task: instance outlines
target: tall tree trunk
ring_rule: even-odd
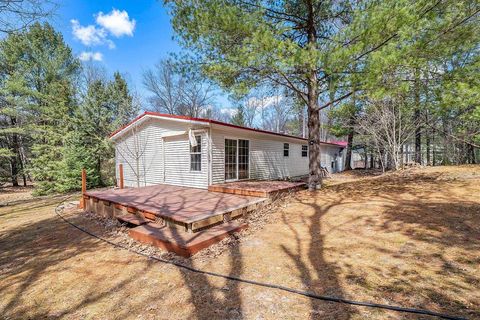
[[[419,121],[420,117],[420,98],[419,77],[419,73],[417,68],[415,72],[414,94],[415,104],[414,118],[413,121],[417,122]],[[418,122],[416,126],[415,129],[415,161],[417,164],[421,164],[422,157],[421,154],[421,127],[419,123]]]
[[[20,137],[20,141],[19,156],[21,169],[23,181],[23,184],[26,188],[27,184],[27,174],[25,169],[27,166],[27,158],[25,154],[24,142],[22,137]]]
[[[18,174],[19,172],[17,163],[18,161],[16,154],[15,156],[11,158],[10,162],[11,170],[11,180],[12,186],[16,187],[19,186],[18,181]]]
[[[10,150],[13,155],[10,159],[11,173],[11,180],[12,186],[16,187],[20,184],[18,184],[19,166],[19,141],[18,136],[15,132],[14,134],[13,132],[11,141]],[[17,125],[17,121],[15,117],[11,117],[10,120],[12,128],[16,127]]]
[[[309,153],[309,176],[308,187],[311,192],[322,184],[322,177],[320,173],[321,166],[320,143],[320,114],[318,108],[318,98],[319,98],[316,68],[312,66],[308,71],[307,87],[308,127]],[[315,46],[317,39],[315,25],[315,15],[312,1],[308,5],[308,18],[306,24],[307,40],[310,45]]]
[[[475,150],[473,146],[470,143],[467,147],[468,157],[468,163],[472,164],[476,164],[475,154]]]
[[[319,112],[317,108],[317,97],[315,93],[316,91],[314,88],[311,93],[309,89],[308,102],[308,129],[309,151],[309,177],[308,186],[310,191],[317,189],[317,186],[321,184],[320,165],[321,167],[320,159],[321,161],[320,152],[320,127]]]
[[[19,154],[19,159],[20,169],[22,174],[23,186],[27,186],[26,176],[24,168],[23,160],[21,156]]]
[[[426,133],[426,165],[429,166],[431,165],[431,159],[430,155],[431,149],[431,142],[430,133],[428,130]]]
[[[351,161],[352,157],[352,153],[353,139],[354,134],[353,130],[350,130],[347,140],[347,147],[345,165],[345,171],[350,170],[352,170]]]
[[[354,109],[350,110],[350,113],[348,121],[348,127],[349,131],[347,139],[347,146],[346,161],[345,170],[352,170],[351,161],[352,156],[352,152],[354,133],[355,122],[356,110],[356,90],[355,86],[353,86],[353,90],[352,99],[353,108]],[[366,155],[365,157],[365,164],[366,162]]]
[[[417,125],[415,131],[415,161],[417,164],[421,164],[422,160],[421,149],[421,129],[419,125]],[[419,110],[415,110],[414,114],[416,119],[418,119],[420,115],[420,111]]]

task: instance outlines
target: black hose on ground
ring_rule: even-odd
[[[71,222],[62,215],[59,212],[60,205],[70,198],[68,196],[59,203],[55,209],[55,214],[61,218],[65,222],[75,228],[95,238],[111,245],[117,248],[120,248],[162,263],[168,264],[191,271],[192,272],[207,275],[214,277],[245,283],[262,287],[280,290],[318,300],[340,303],[359,306],[389,310],[406,313],[425,315],[452,320],[467,320],[466,318],[444,314],[424,309],[407,308],[403,307],[374,303],[351,300],[332,296],[320,295],[283,286],[246,279],[241,278],[198,269],[178,262],[166,260],[161,258],[137,251],[131,249],[125,246],[113,242],[107,239],[101,237]]]

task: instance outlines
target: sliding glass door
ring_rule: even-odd
[[[238,140],[238,178],[241,179],[248,179],[249,177],[249,141],[247,140]]]
[[[225,139],[225,180],[228,181],[243,179],[249,179],[249,141],[240,139]]]
[[[237,140],[229,139],[225,139],[225,180],[227,181],[232,180],[236,180],[238,179],[237,170]]]

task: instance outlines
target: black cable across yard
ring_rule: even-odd
[[[283,286],[246,279],[203,270],[192,267],[178,262],[167,260],[141,252],[132,249],[104,238],[93,233],[71,222],[59,213],[60,205],[70,198],[71,196],[62,200],[55,208],[55,214],[68,224],[77,229],[95,238],[111,245],[117,248],[120,248],[162,263],[173,265],[177,267],[185,269],[192,272],[239,282],[267,288],[276,289],[314,299],[338,303],[382,309],[391,310],[399,312],[432,316],[444,319],[457,320],[467,320],[467,318],[439,313],[424,309],[407,308],[403,307],[374,303],[351,300],[332,296],[320,295]]]

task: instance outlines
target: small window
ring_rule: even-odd
[[[306,145],[302,145],[301,156],[303,157],[307,157],[308,155],[308,146]]]
[[[196,146],[190,146],[190,170],[193,171],[201,171],[201,137],[200,135],[196,135],[195,137],[197,144]]]
[[[284,149],[283,154],[284,152],[284,157],[288,157],[289,155],[289,145],[288,143],[284,143]]]

